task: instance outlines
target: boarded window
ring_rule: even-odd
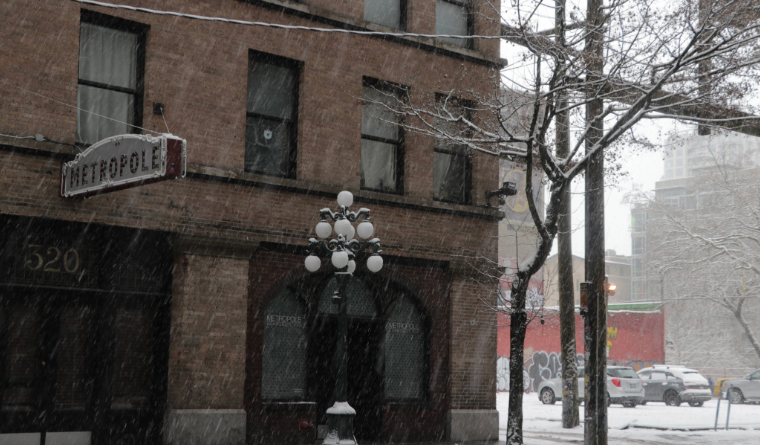
[[[385,367],[384,378],[385,398],[391,400],[415,400],[423,397],[424,343],[422,321],[419,312],[410,300],[403,295],[395,305],[386,323],[385,332]]]
[[[377,314],[377,309],[370,289],[360,280],[356,279],[352,279],[346,287],[347,299],[348,302],[347,311],[348,316],[361,316],[374,318]],[[333,304],[332,297],[338,288],[336,279],[332,279],[328,284],[320,297],[319,306],[319,310],[320,314],[338,314],[339,308],[338,304]]]
[[[305,306],[291,290],[285,289],[272,301],[266,312],[266,323],[264,331],[263,358],[262,393],[263,399],[302,399],[305,393],[306,379],[306,358],[307,344],[304,325],[305,317]]]

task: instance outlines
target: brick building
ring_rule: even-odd
[[[356,205],[371,207],[386,266],[375,276],[359,265],[349,296],[349,400],[358,412],[355,428],[359,440],[496,440],[499,417],[495,409],[496,315],[485,302],[494,288],[468,258],[477,255],[496,262],[499,211],[487,208],[483,191],[498,188],[498,163],[482,154],[471,155],[386,121],[379,126],[375,108],[357,98],[408,91],[413,100],[435,102],[437,93],[470,90],[486,94],[496,90],[499,68],[498,41],[369,36],[276,29],[194,19],[74,1],[22,0],[0,4],[0,185],[0,331],[0,442],[93,444],[140,443],[312,443],[333,392],[334,314],[320,303],[333,292],[332,269],[308,275],[302,263],[320,208],[333,207],[339,190],[353,191]],[[342,1],[122,0],[121,4],[210,17],[336,29],[420,33],[497,35],[500,27],[491,2],[450,0]],[[169,131],[187,141],[187,177],[78,200],[60,197],[61,166],[87,145],[121,133],[163,134]],[[400,320],[418,328],[397,333],[387,327]]]

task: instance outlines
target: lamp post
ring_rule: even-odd
[[[339,209],[335,214],[328,208],[320,209],[320,220],[316,227],[316,234],[321,239],[309,238],[308,255],[305,260],[305,268],[311,272],[316,272],[321,266],[320,256],[329,257],[336,270],[335,275],[338,288],[332,298],[333,303],[339,305],[337,333],[337,343],[334,362],[336,367],[335,404],[326,411],[328,432],[323,442],[324,445],[357,444],[353,432],[353,422],[356,412],[349,404],[347,398],[347,302],[346,287],[356,268],[356,260],[367,255],[367,268],[374,273],[380,271],[383,266],[379,238],[371,238],[375,230],[370,220],[370,210],[362,207],[356,212],[352,212],[347,209],[353,204],[353,195],[347,191],[341,191],[337,198]],[[334,221],[334,228],[337,238],[332,238],[333,228],[327,219]],[[363,220],[355,229],[351,224]],[[365,241],[354,239],[356,234]]]

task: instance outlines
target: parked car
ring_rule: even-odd
[[[663,402],[670,406],[680,406],[681,403],[686,402],[693,407],[701,407],[704,403],[712,398],[708,381],[696,370],[674,365],[654,365],[653,367],[645,368],[638,372],[644,385],[646,395],[645,402]]]
[[[621,404],[626,407],[634,407],[642,402],[644,398],[644,391],[641,380],[631,367],[607,366],[607,405],[616,404]],[[560,377],[541,382],[538,388],[538,396],[542,403],[547,404],[553,404],[557,401],[562,399],[562,383]],[[583,394],[585,385],[585,372],[584,368],[579,368],[578,386],[579,394]]]
[[[738,404],[746,402],[760,402],[760,369],[742,378],[732,379],[725,381],[723,385],[727,392],[727,397],[731,403],[735,403]]]

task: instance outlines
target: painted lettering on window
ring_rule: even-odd
[[[403,333],[418,333],[420,330],[420,325],[415,323],[386,323],[386,332]]]
[[[303,321],[303,317],[297,316],[275,315],[267,315],[266,320],[266,326],[272,326],[295,327],[302,328],[304,324]]]

